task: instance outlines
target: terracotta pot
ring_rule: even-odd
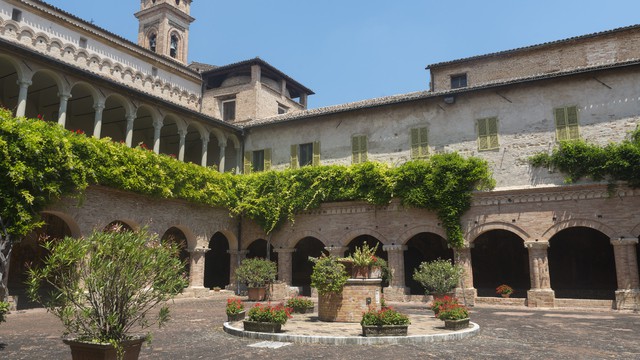
[[[408,325],[383,325],[379,326],[375,325],[362,325],[362,330],[365,337],[390,336],[407,336]]]
[[[358,266],[354,265],[352,269],[351,275],[353,275],[350,277],[357,279],[365,279],[369,278],[369,267],[367,266]]]
[[[467,319],[453,320],[444,320],[445,324],[445,329],[450,330],[460,330],[468,328],[470,319],[466,318]]]
[[[266,295],[266,288],[264,287],[261,287],[257,288],[248,288],[247,291],[248,297],[248,301],[262,301],[265,299]]]
[[[258,332],[273,333],[277,333],[281,332],[282,324],[263,322],[257,322],[244,320],[243,322],[245,331]]]
[[[504,298],[509,298],[510,296],[510,294],[502,294],[500,295]]]
[[[375,279],[379,279],[382,278],[382,267],[378,266],[371,266],[369,269],[369,278]]]
[[[242,312],[235,314],[227,314],[228,318],[228,322],[232,322],[239,321],[244,319],[246,314],[246,311],[242,311]]]
[[[91,343],[79,341],[75,339],[71,338],[69,339],[62,339],[64,343],[70,346],[73,360],[117,360],[117,352],[113,345],[108,343]],[[146,337],[140,336],[133,339],[124,341],[120,344],[124,350],[123,360],[136,360],[138,359],[142,343],[144,342]]]

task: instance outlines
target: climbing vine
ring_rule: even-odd
[[[618,181],[622,181],[635,188],[640,187],[640,127],[629,134],[627,138],[619,143],[611,143],[604,146],[600,146],[588,143],[583,140],[565,141],[560,143],[558,147],[550,154],[546,153],[540,153],[528,159],[532,165],[538,167],[551,167],[565,174],[565,182],[572,183],[586,177],[596,181],[606,180],[613,184]]]
[[[97,184],[143,194],[165,198],[176,198],[229,209],[232,215],[242,215],[257,222],[269,234],[288,221],[293,221],[296,214],[319,206],[324,202],[359,200],[378,205],[387,204],[395,197],[400,198],[404,205],[428,209],[436,212],[446,230],[450,244],[457,248],[464,242],[459,218],[469,208],[473,189],[491,189],[494,185],[487,163],[479,158],[464,158],[456,153],[432,155],[428,160],[412,161],[395,168],[384,164],[371,162],[350,166],[322,166],[280,171],[272,171],[243,175],[222,174],[216,171],[193,164],[176,161],[169,156],[156,154],[144,148],[130,148],[106,138],[100,140],[62,129],[59,125],[35,119],[13,119],[8,111],[2,110],[0,114],[0,171],[7,175],[1,179],[2,205],[0,216],[10,224],[9,230],[12,234],[23,235],[40,224],[36,214],[47,204],[64,195],[82,192],[88,185]]]

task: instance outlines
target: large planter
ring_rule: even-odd
[[[444,320],[445,324],[445,329],[450,330],[460,330],[468,328],[470,319],[466,318],[467,319],[453,320]]]
[[[362,325],[362,330],[365,337],[393,336],[407,336],[408,325],[383,325],[379,326],[375,325]]]
[[[382,278],[382,267],[378,266],[371,266],[369,269],[369,278],[374,279]]]
[[[272,333],[277,333],[281,332],[282,325],[277,323],[257,322],[244,320],[243,322],[245,331],[257,332]]]
[[[112,344],[106,343],[94,343],[84,342],[73,339],[63,339],[64,343],[70,346],[73,360],[114,360],[118,359],[117,355],[117,351]],[[137,360],[139,356],[142,343],[146,340],[144,336],[140,336],[133,339],[124,341],[120,344],[123,348],[124,354],[122,360]]]
[[[228,322],[233,322],[243,320],[245,317],[246,311],[244,311],[234,314],[227,314],[228,320]]]
[[[361,266],[353,265],[351,273],[351,277],[355,279],[365,279],[369,278],[369,267],[367,266]]]
[[[260,287],[256,288],[248,288],[247,291],[248,297],[248,301],[261,301],[265,300],[266,294],[266,288],[264,287]]]

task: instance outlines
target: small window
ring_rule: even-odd
[[[485,118],[477,120],[478,133],[478,150],[493,150],[499,148],[498,136],[497,125],[497,118],[493,117],[491,118]]]
[[[292,170],[300,167],[309,165],[314,166],[320,166],[320,142],[312,142],[314,143],[296,144],[291,146],[291,156],[290,163]]]
[[[252,170],[257,172],[264,171],[264,150],[259,150],[257,151],[253,151],[252,158]]]
[[[287,113],[289,109],[287,108],[289,107],[284,106],[279,104],[278,107],[278,114],[283,114]]]
[[[149,49],[154,52],[156,52],[157,44],[157,35],[154,33],[149,36]]]
[[[570,140],[579,139],[578,111],[576,106],[566,107],[558,108],[554,109],[554,113],[556,128],[556,135],[557,141]]]
[[[362,163],[367,161],[367,135],[357,135],[352,137],[352,164]]]
[[[152,67],[152,76],[158,76],[158,68],[154,67]]]
[[[298,158],[300,167],[311,165],[313,161],[313,144],[311,143],[308,143],[304,144],[300,144],[299,147],[299,156]]]
[[[222,112],[223,120],[226,121],[233,121],[235,120],[236,110],[236,102],[234,98],[233,100],[229,100],[225,101],[222,102]]]
[[[452,75],[451,78],[451,89],[453,89],[467,87],[467,75],[465,74],[461,74],[457,75]]]
[[[82,48],[86,49],[87,48],[87,44],[88,40],[86,38],[82,37],[81,37],[79,41],[79,47]]]
[[[411,129],[411,159],[425,159],[428,155],[428,131],[427,127],[417,128]]]
[[[17,9],[13,9],[12,12],[12,20],[18,22],[20,22],[22,19],[22,11]]]

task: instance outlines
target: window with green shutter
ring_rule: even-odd
[[[252,172],[270,171],[271,167],[271,149],[265,149],[245,152],[244,163],[244,173],[249,174]]]
[[[290,163],[292,169],[298,168],[309,165],[314,166],[320,166],[320,142],[314,142],[312,143],[308,143],[291,145],[291,159]]]
[[[357,135],[352,137],[352,164],[356,164],[368,161],[367,160],[367,135]]]
[[[554,109],[554,113],[556,128],[556,137],[557,141],[570,140],[579,139],[578,114],[577,106],[572,106],[570,107],[566,107],[558,108]]]
[[[299,167],[298,158],[298,144],[295,144],[290,146],[290,168],[292,169],[296,169]]]
[[[477,120],[478,137],[478,150],[494,150],[499,148],[498,135],[497,122],[497,118],[493,117],[491,118],[485,118]]]
[[[420,128],[415,128],[411,129],[411,159],[425,159],[428,155],[428,131],[427,127],[422,127]]]

